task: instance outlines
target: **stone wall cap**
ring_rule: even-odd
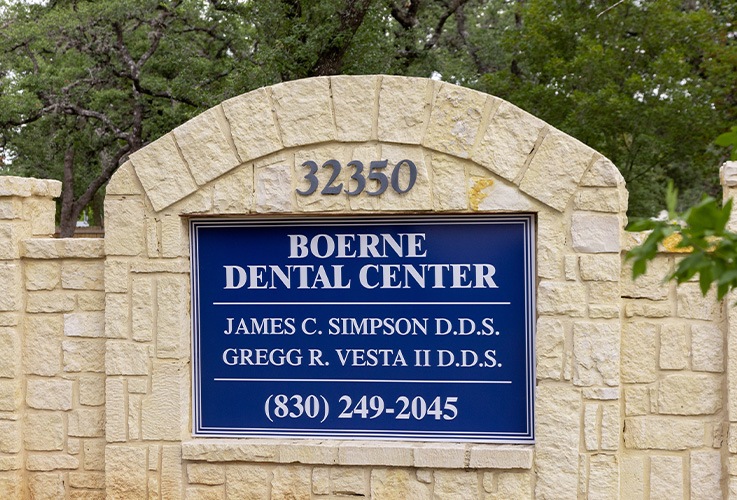
[[[733,187],[737,186],[737,161],[727,161],[721,166],[720,171],[720,180],[722,185],[728,187]]]
[[[54,180],[30,178],[11,176],[0,176],[0,197],[8,196],[29,197],[37,196],[41,197],[54,198],[59,197],[61,193],[62,185],[60,181]]]

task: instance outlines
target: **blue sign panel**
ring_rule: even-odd
[[[533,441],[535,248],[533,215],[486,216],[227,220],[195,220],[191,222],[193,322],[193,433],[197,436],[235,436],[437,440],[521,443]]]

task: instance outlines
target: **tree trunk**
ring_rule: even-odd
[[[74,194],[74,147],[70,145],[67,148],[64,158],[62,187],[61,200],[60,227],[60,236],[63,238],[72,237],[76,228],[76,221],[79,214],[75,213]]]

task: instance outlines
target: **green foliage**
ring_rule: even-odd
[[[731,151],[730,160],[737,160],[737,126],[733,126],[730,131],[722,134],[718,136],[715,142],[718,146],[731,147]]]
[[[675,211],[677,192],[670,183],[667,196],[668,213],[666,218],[636,220],[627,227],[628,231],[651,231],[643,243],[629,251],[626,258],[633,261],[633,279],[646,272],[647,263],[653,259],[664,240],[674,234],[678,239],[677,248],[689,249],[688,256],[679,261],[674,272],[666,278],[679,284],[690,280],[697,275],[702,294],[706,295],[712,286],[716,285],[717,297],[719,301],[731,290],[737,287],[737,234],[726,229],[732,210],[732,200],[727,201],[722,207],[714,198],[706,196],[697,204],[680,214]]]

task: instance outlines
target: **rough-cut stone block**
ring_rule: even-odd
[[[348,142],[362,142],[367,141],[375,137],[374,124],[377,108],[377,93],[380,76],[363,77],[341,76],[334,76],[330,79],[334,112],[337,130],[337,140]]]
[[[127,438],[127,411],[125,397],[124,381],[121,379],[116,379],[109,377],[106,380],[106,430],[105,434],[108,442],[124,442]]]
[[[70,261],[62,263],[61,276],[62,286],[64,289],[85,290],[104,290],[104,266],[102,262],[88,262]]]
[[[439,470],[434,472],[434,494],[435,498],[462,498],[467,499],[478,498],[480,494],[478,480],[478,474],[474,471],[466,471],[462,472],[454,471]]]
[[[249,161],[281,149],[282,145],[268,93],[266,89],[258,89],[246,94],[227,100],[222,103],[223,110],[229,122],[231,135],[240,157],[243,162]]]
[[[666,301],[657,302],[646,300],[636,300],[625,304],[625,316],[628,318],[636,317],[649,318],[662,318],[671,317],[672,311],[671,303]]]
[[[333,120],[333,114],[330,93],[330,78],[313,78],[282,83],[271,87],[271,93],[275,107],[276,116],[282,139],[285,147],[297,146],[332,140],[336,138],[336,129]]]
[[[465,458],[466,448],[463,444],[447,443],[440,443],[436,444],[430,444],[419,446],[414,450],[414,467],[439,468],[463,468],[465,465]]]
[[[51,451],[63,449],[65,435],[64,430],[63,415],[59,413],[42,412],[44,413],[29,413],[25,415],[24,422],[24,445],[26,450],[33,451]]]
[[[409,470],[396,468],[375,468],[371,470],[371,498],[394,500],[408,499],[419,500],[429,500],[433,498],[429,484],[425,484],[414,477]]]
[[[535,465],[537,469],[536,497],[545,498],[566,498],[578,487],[578,458],[579,448],[581,399],[579,391],[572,387],[543,383],[537,386],[537,392],[535,413],[537,418],[536,427]]]
[[[292,208],[292,180],[291,167],[290,163],[277,163],[256,168],[254,173],[255,199],[255,210],[260,213],[281,212],[289,212]]]
[[[690,352],[687,340],[685,326],[681,324],[665,324],[661,326],[660,339],[660,350],[659,365],[661,369],[668,370],[679,370],[687,367]]]
[[[147,146],[130,155],[130,159],[149,199],[157,212],[178,201],[196,190],[197,186],[187,165],[180,155],[174,136],[170,133],[163,136]],[[109,213],[106,206],[106,214]]]
[[[397,466],[408,466],[412,465],[412,446],[406,443],[394,442],[390,443],[370,442],[347,442],[339,447],[339,463],[342,465],[374,465]]]
[[[584,409],[583,428],[584,426],[584,443],[586,451],[594,451],[599,449],[599,435],[598,414],[600,405],[596,403],[586,403]]]
[[[74,295],[69,293],[65,293],[60,291],[36,291],[27,294],[26,307],[26,312],[31,313],[42,313],[65,312],[72,311],[75,307],[76,303]]]
[[[78,381],[79,387],[79,404],[87,406],[99,406],[105,404],[105,378],[101,375],[94,375],[86,374],[80,376]]]
[[[8,197],[12,196],[25,197],[40,196],[38,197],[57,198],[61,193],[61,181],[40,179],[12,176],[0,176],[0,197]]]
[[[584,388],[582,392],[584,399],[607,401],[616,400],[620,399],[620,391],[618,387],[596,387],[594,388]]]
[[[677,314],[679,318],[707,320],[716,321],[721,317],[721,303],[716,300],[716,295],[713,288],[706,297],[702,296],[698,283],[684,283],[677,288]]]
[[[611,455],[600,454],[591,456],[589,466],[588,499],[615,499],[619,498],[619,465],[616,455]]]
[[[562,373],[564,355],[565,337],[565,331],[563,322],[560,319],[547,317],[538,317],[536,333],[536,347],[537,363],[536,374],[538,379],[545,379],[560,380]]]
[[[178,498],[181,493],[183,483],[182,470],[181,446],[178,444],[173,445],[163,445],[161,448],[161,460],[160,489],[162,498]]]
[[[532,498],[532,479],[531,475],[517,472],[505,472],[497,475],[497,499],[514,500],[527,500]]]
[[[76,409],[69,414],[68,421],[68,435],[78,437],[101,437],[104,435],[105,421],[105,412],[101,409]]]
[[[645,492],[644,488],[645,480],[645,460],[643,456],[637,455],[625,455],[620,458],[620,495],[622,499],[640,499],[645,498]]]
[[[105,461],[105,472],[106,494],[109,498],[147,498],[147,447],[111,445],[106,448]]]
[[[620,323],[604,323],[582,322],[573,324],[574,384],[583,386],[602,385],[614,386],[619,384],[620,356]]]
[[[619,281],[621,273],[621,257],[616,254],[597,254],[593,255],[580,255],[580,266],[581,278],[586,281]]]
[[[288,498],[298,500],[309,500],[312,498],[310,481],[311,477],[311,469],[304,466],[284,466],[274,469],[271,484],[271,492],[272,498]]]
[[[225,483],[225,466],[218,464],[188,463],[186,467],[187,476],[189,484],[219,485]]]
[[[468,158],[475,143],[487,102],[494,99],[485,94],[465,88],[449,84],[442,84],[436,93],[431,112],[428,126],[421,144],[432,149],[464,158]]]
[[[566,242],[567,226],[560,214],[544,206],[538,214],[537,250],[538,266],[538,277],[546,279],[556,280],[561,278],[563,257],[566,252]]]
[[[336,495],[353,496],[365,496],[367,492],[366,472],[361,468],[335,467],[330,469],[331,492]]]
[[[107,293],[105,296],[105,337],[110,338],[124,338],[128,337],[129,318],[129,296],[125,294],[117,294]]]
[[[20,453],[22,444],[21,433],[21,423],[17,421],[4,421],[0,421],[0,452],[9,454]]]
[[[620,233],[621,225],[619,217],[615,215],[600,214],[585,212],[574,212],[571,219],[571,232],[573,249],[578,252],[585,253],[617,253],[619,256],[620,248]]]
[[[580,317],[584,315],[586,310],[586,288],[581,284],[574,282],[560,282],[542,281],[538,287],[538,313],[542,315],[564,315],[574,317]]]
[[[720,453],[719,451],[693,451],[690,453],[691,497],[692,500],[703,500],[714,499],[723,497],[721,486],[722,474],[722,467]]]
[[[474,210],[494,212],[526,212],[535,211],[538,205],[533,200],[523,193],[518,190],[515,186],[508,184],[503,181],[484,178],[469,177],[469,186],[468,191],[471,208]]]
[[[659,387],[658,407],[661,414],[688,415],[711,415],[722,408],[721,388],[721,378],[713,376],[690,374],[674,374],[663,378],[660,382]]]
[[[432,82],[424,79],[388,76],[383,76],[379,96],[378,137],[379,141],[394,142],[408,144],[420,144],[429,115],[432,92]]]
[[[26,389],[26,402],[29,407],[42,410],[70,410],[72,407],[72,398],[73,384],[71,380],[48,379],[28,379]]]
[[[105,201],[106,231],[104,242],[106,255],[112,256],[117,255],[127,255],[134,256],[143,252],[145,247],[144,242],[144,204],[139,199],[115,199],[108,196]]]
[[[704,423],[698,420],[661,417],[646,417],[626,418],[624,428],[624,441],[627,448],[646,450],[650,449],[671,450],[682,450],[700,447],[704,445]]]
[[[599,212],[616,213],[622,211],[620,206],[619,191],[615,188],[609,189],[584,189],[577,192],[574,198],[574,210]]]
[[[181,413],[180,402],[182,371],[186,371],[184,367],[168,363],[156,364],[153,374],[151,394],[144,397],[142,405],[142,435],[144,440],[166,440],[175,441],[181,439],[181,425],[178,420]]]
[[[519,185],[521,190],[551,207],[561,212],[565,209],[574,193],[582,176],[588,167],[595,153],[591,149],[567,135],[557,130],[551,130],[545,137],[530,163]]]
[[[695,371],[702,371],[719,373],[723,372],[724,368],[723,343],[724,345],[723,334],[719,326],[710,324],[700,325],[694,324],[691,328],[692,369]]]
[[[27,373],[36,375],[51,376],[58,374],[60,370],[62,353],[61,342],[63,335],[63,327],[61,315],[32,315],[26,319],[25,347],[23,355],[24,366]]]
[[[5,260],[17,259],[21,252],[21,240],[30,236],[27,231],[29,228],[25,227],[19,223],[13,222],[1,224],[0,227],[0,259]]]
[[[226,498],[237,498],[245,500],[260,500],[265,498],[269,498],[269,483],[270,471],[265,467],[257,465],[252,465],[238,464],[226,466]]]
[[[229,143],[227,136],[230,132],[221,125],[221,109],[219,105],[208,110],[176,128],[172,132],[196,183],[202,185],[234,168],[240,163]],[[223,122],[227,123],[223,116]]]
[[[105,360],[106,373],[109,375],[147,375],[149,372],[149,353],[148,346],[127,341],[109,340],[107,342]]]
[[[188,356],[189,335],[189,316],[187,308],[181,306],[189,301],[189,281],[187,276],[183,275],[178,277],[168,276],[159,278],[157,288],[157,306],[158,304],[156,347],[157,358],[183,358]]]
[[[322,440],[318,442],[313,441],[308,444],[291,444],[288,446],[280,446],[278,456],[279,462],[284,463],[326,464],[334,464],[338,462],[338,443],[327,440]]]
[[[644,383],[656,381],[657,375],[657,326],[652,323],[635,322],[625,325],[622,332],[621,369],[622,381],[626,383]]]
[[[602,450],[615,451],[619,448],[619,442],[621,430],[620,421],[620,409],[618,404],[602,404],[601,434],[601,440],[600,447]]]
[[[58,262],[40,261],[27,261],[25,265],[25,284],[27,290],[52,290],[60,284],[61,279],[60,266]]]
[[[56,499],[65,497],[65,493],[64,476],[58,472],[52,472],[48,473],[38,473],[30,474],[28,482],[28,488],[32,499]]]
[[[488,126],[472,155],[472,159],[507,180],[514,181],[522,170],[542,130],[546,127],[545,123],[526,112],[507,102],[501,102],[498,108],[492,117]]]
[[[21,219],[23,216],[23,205],[20,198],[10,197],[5,198],[0,198],[0,220],[6,220]]]
[[[648,265],[647,272],[636,279],[632,281],[632,265],[631,261],[625,262],[622,268],[622,278],[623,294],[628,297],[637,298],[645,298],[655,300],[662,300],[668,297],[670,286],[664,281],[666,277],[672,270],[673,265],[672,260],[661,255],[652,260]]]
[[[215,181],[213,185],[213,212],[220,214],[246,214],[250,212],[252,208],[253,199],[254,173],[252,164],[248,164]]]
[[[272,440],[251,439],[237,442],[209,439],[185,442],[182,446],[182,455],[185,460],[216,462],[273,462],[278,461],[280,447]],[[331,446],[335,446],[334,442]]]
[[[464,163],[458,159],[451,156],[438,153],[433,153],[431,157],[433,186],[432,187],[435,202],[434,209],[442,211],[464,210],[468,208],[468,198],[465,183],[466,176]],[[486,184],[494,182],[490,178]]]
[[[12,262],[0,262],[0,281],[3,285],[3,291],[0,295],[0,311],[13,311],[20,310],[22,306],[22,300],[21,293],[24,288],[22,278],[20,265]]]
[[[56,231],[55,220],[56,205],[53,199],[30,198],[23,201],[25,219],[30,219],[31,225],[31,233],[35,236],[52,237]]]
[[[99,338],[104,336],[104,322],[105,320],[103,312],[76,312],[64,314],[64,335],[67,337],[76,337]]]
[[[136,195],[141,194],[141,188],[137,179],[133,165],[130,161],[126,161],[123,165],[118,168],[111,178],[106,187],[105,191],[106,195]]]
[[[346,210],[348,197],[341,193],[335,196],[326,196],[321,193],[322,186],[327,186],[332,178],[334,187],[351,190],[355,188],[355,181],[350,180],[350,176],[354,171],[354,166],[346,166],[353,158],[363,162],[365,169],[369,169],[369,161],[379,157],[376,146],[369,148],[373,153],[366,154],[365,148],[356,148],[352,155],[351,147],[341,144],[332,143],[325,145],[319,145],[309,148],[302,148],[294,153],[295,175],[295,188],[303,192],[310,187],[310,182],[303,177],[310,171],[310,167],[304,165],[308,162],[313,162],[320,167],[315,173],[319,188],[309,196],[299,195],[295,196],[296,210],[314,212],[337,211]],[[328,166],[322,167],[327,160],[335,160],[343,167],[338,175],[333,179],[334,169]],[[367,187],[372,189],[372,183],[368,182]]]
[[[505,446],[473,445],[470,448],[469,461],[469,467],[473,469],[532,469],[534,451],[532,447],[526,447],[517,445],[513,446]]]
[[[7,378],[16,378],[21,370],[21,339],[23,331],[22,328],[10,327],[0,327],[0,377]]]
[[[655,455],[650,458],[650,499],[655,500],[670,500],[683,498],[683,459],[680,457]]]
[[[649,388],[645,386],[638,385],[625,388],[625,414],[628,416],[637,416],[649,414],[651,406],[649,396]]]
[[[581,180],[581,186],[592,187],[614,187],[624,184],[624,179],[616,166],[606,158],[602,157],[595,161],[591,167],[585,173]]]

